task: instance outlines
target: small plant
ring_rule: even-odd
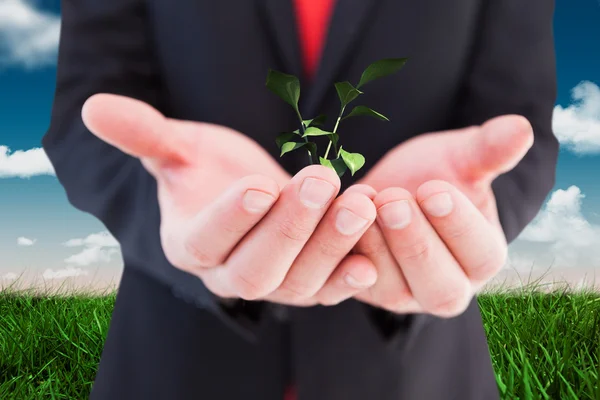
[[[390,58],[377,61],[366,68],[356,86],[347,81],[334,83],[340,102],[340,111],[332,132],[318,128],[326,121],[326,115],[322,114],[312,119],[304,119],[299,111],[298,104],[300,96],[300,83],[298,77],[269,69],[266,81],[267,88],[293,107],[299,119],[300,127],[292,132],[284,132],[278,135],[275,141],[281,152],[280,157],[287,153],[304,147],[308,152],[309,159],[311,164],[319,163],[333,169],[341,178],[348,168],[353,176],[365,163],[365,157],[359,153],[351,153],[339,146],[339,136],[338,129],[341,121],[354,116],[370,116],[383,121],[390,121],[386,116],[364,105],[355,106],[348,114],[343,116],[347,106],[365,92],[360,90],[364,85],[376,79],[390,75],[402,69],[408,58]],[[309,137],[317,136],[326,136],[330,139],[326,151],[322,157],[318,155],[316,142],[309,141]],[[328,158],[332,145],[335,153],[335,158]]]

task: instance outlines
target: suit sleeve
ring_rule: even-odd
[[[456,128],[482,124],[489,119],[503,114],[520,114],[527,118],[532,125],[535,139],[532,148],[514,169],[498,177],[492,184],[502,228],[508,242],[513,241],[538,213],[545,199],[554,185],[559,144],[552,130],[552,114],[556,99],[556,75],[553,27],[554,0],[488,0],[482,3],[481,16],[474,37],[473,47],[459,99],[454,113],[455,117],[451,127]],[[378,324],[384,337],[392,343],[399,339],[403,326],[414,323],[409,321],[425,321],[429,315],[397,315],[371,309],[370,315]]]
[[[520,114],[527,118],[532,125],[534,133],[534,144],[519,164],[512,170],[498,177],[492,185],[503,230],[508,242],[512,242],[532,220],[541,208],[544,201],[554,185],[559,146],[552,129],[552,117],[557,92],[555,54],[553,28],[554,0],[532,0],[528,1],[512,0],[488,0],[484,5],[480,32],[473,52],[471,68],[466,79],[463,94],[456,113],[458,127],[480,124],[493,117],[505,114]]]
[[[125,268],[136,268],[171,288],[173,295],[202,308],[209,309],[240,334],[252,339],[262,312],[261,303],[246,304],[242,311],[235,307],[226,306],[204,287],[200,279],[170,265],[162,249],[159,230],[160,222],[156,182],[138,160],[103,142],[88,131],[81,118],[81,108],[88,97],[99,92],[119,94],[142,100],[165,112],[165,105],[158,67],[152,51],[144,0],[63,0],[61,33],[58,60],[57,81],[50,125],[42,140],[42,145],[54,168],[60,184],[64,187],[69,201],[74,207],[99,219],[120,243]]]

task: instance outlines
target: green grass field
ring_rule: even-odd
[[[576,294],[566,291],[544,294],[528,289],[519,292],[482,294],[479,299],[499,387],[504,399],[589,399],[600,400],[600,294],[581,292]],[[115,300],[114,294],[101,297],[87,297],[82,295],[37,297],[5,291],[0,294],[0,399],[86,399],[92,385]]]

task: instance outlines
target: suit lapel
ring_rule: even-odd
[[[327,92],[334,89],[333,84],[341,67],[351,59],[351,53],[354,45],[358,43],[361,34],[367,25],[375,5],[381,0],[337,0],[325,45],[322,58],[315,76],[315,80],[304,104],[304,108],[307,118],[319,112],[318,108]],[[343,80],[358,79],[358,77],[344,77]]]
[[[333,84],[337,74],[343,63],[348,61],[352,48],[367,25],[374,7],[380,0],[336,0],[336,2],[322,56],[314,81],[310,86],[303,85],[301,100],[301,110],[304,117],[309,118],[318,113],[318,108],[326,93],[333,88]],[[291,0],[256,0],[265,24],[281,62],[282,72],[298,76],[303,82],[299,42],[294,8]]]
[[[260,10],[264,23],[274,47],[275,51],[281,62],[280,71],[289,74],[298,76],[301,80],[302,68],[296,20],[292,0],[255,0]],[[272,66],[273,70],[279,68]]]

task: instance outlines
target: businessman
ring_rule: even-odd
[[[536,214],[553,185],[558,147],[550,126],[556,91],[551,1],[424,1],[361,0],[313,1],[252,0],[245,1],[63,0],[57,86],[50,127],[42,142],[72,205],[97,217],[120,242],[125,268],[91,399],[349,399],[497,399],[498,393],[475,293],[503,267],[507,246]],[[340,179],[330,168],[307,164],[305,154],[296,151],[280,159],[273,139],[280,130],[296,128],[294,112],[263,86],[268,67],[302,77],[300,108],[305,116],[334,115],[339,106],[333,82],[357,79],[365,66],[379,58],[409,56],[405,69],[365,89],[364,101],[391,119],[384,124],[358,118],[342,127],[344,147],[364,154],[368,163],[358,174]]]

